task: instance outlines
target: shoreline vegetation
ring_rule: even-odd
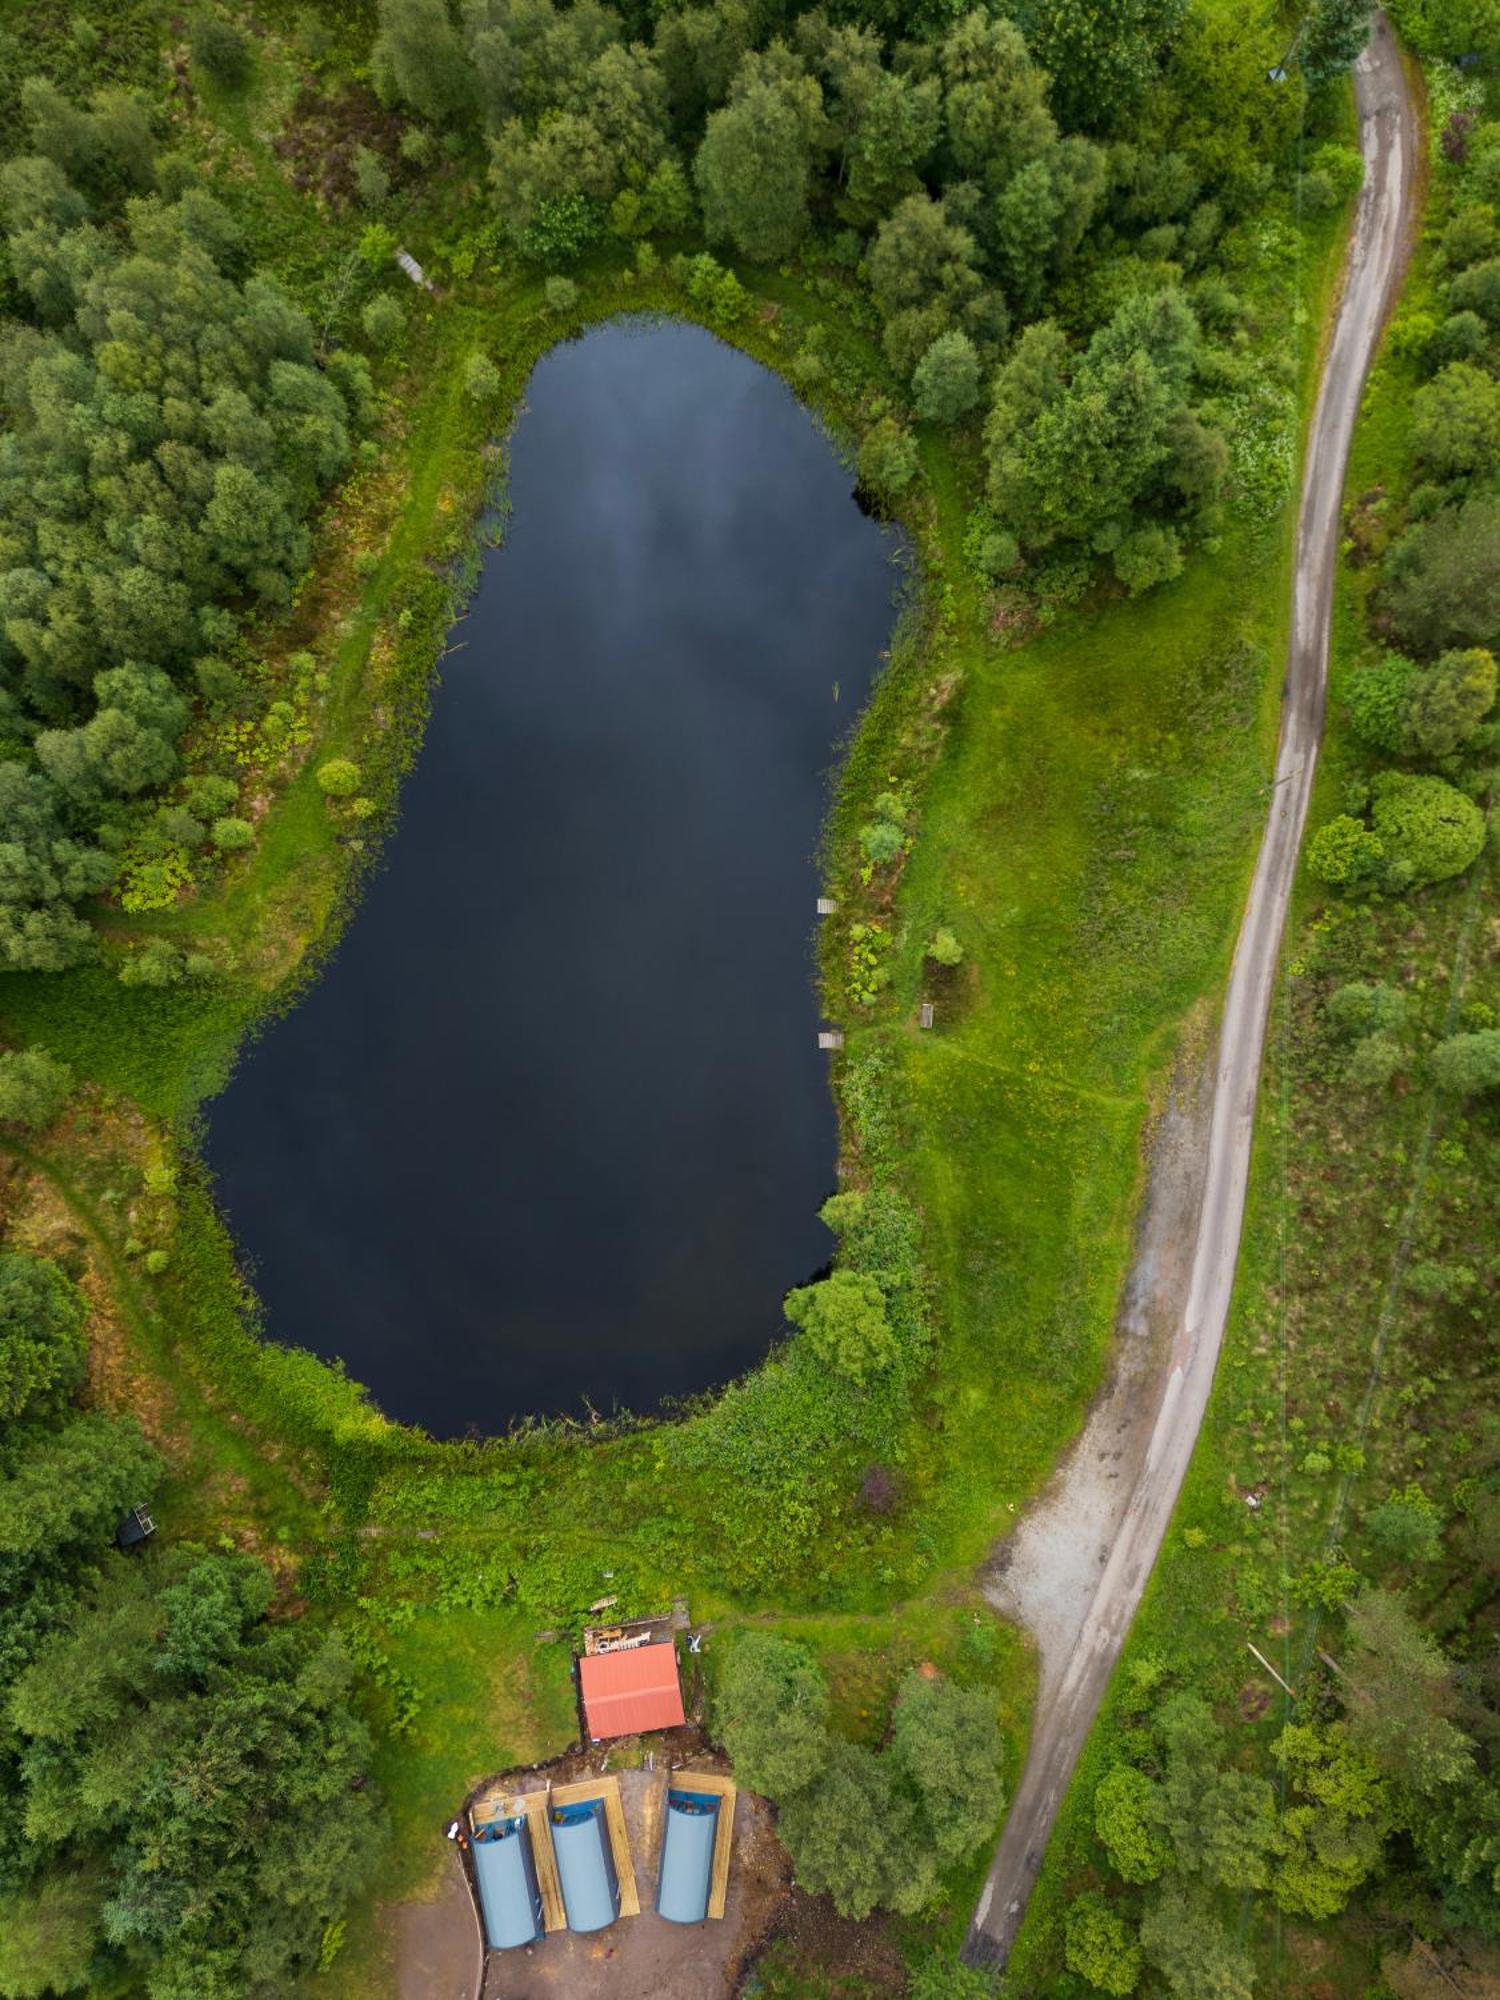
[[[436,149],[370,209],[340,195],[313,211],[286,174],[316,127],[287,81],[308,58],[308,27],[273,9],[249,76],[230,86],[194,67],[164,113],[172,144],[198,162],[311,321],[371,350],[374,401],[350,471],[315,517],[304,576],[287,614],[245,632],[246,714],[198,712],[185,747],[234,768],[250,839],[156,908],[95,908],[109,962],[3,980],[0,1019],[8,1045],[41,1047],[70,1068],[75,1090],[56,1124],[7,1139],[6,1246],[60,1261],[91,1309],[90,1396],[136,1417],[164,1460],[156,1505],[172,1540],[252,1554],[270,1570],[281,1617],[339,1635],[354,1668],[391,1826],[376,1876],[324,1943],[311,1991],[356,1992],[389,1972],[371,1906],[425,1891],[443,1854],[434,1829],[475,1774],[545,1757],[575,1733],[564,1631],[606,1590],[627,1617],[682,1593],[724,1633],[764,1625],[818,1656],[842,1734],[875,1747],[907,1670],[927,1662],[989,1709],[1014,1782],[1034,1676],[1024,1641],[984,1606],[973,1572],[1076,1430],[1102,1376],[1131,1242],[1143,1136],[1178,1043],[1215,1005],[1258,835],[1276,718],[1299,452],[1352,191],[1332,178],[1279,184],[1228,230],[1224,348],[1213,394],[1227,424],[1229,497],[1179,576],[1138,592],[1066,551],[1017,581],[990,501],[980,421],[916,422],[867,291],[820,246],[754,265],[688,237],[599,243],[549,277],[498,237],[461,148]],[[462,602],[505,518],[504,441],[540,355],[593,322],[634,312],[695,320],[783,376],[906,538],[916,584],[829,803],[825,874],[840,908],[819,937],[825,1013],[848,1037],[832,1076],[841,1122],[838,1270],[862,1295],[796,1307],[798,1331],[748,1377],[668,1418],[536,1425],[508,1437],[436,1443],[386,1420],[342,1373],[266,1339],[195,1147],[195,1109],[334,946],[383,839],[399,837],[399,794]],[[911,1965],[949,1963],[988,1853],[978,1841],[898,1933]],[[118,962],[156,953],[213,970],[159,985],[121,983]],[[332,80],[362,63],[364,25],[327,30],[315,74]],[[1327,89],[1312,144],[1333,156],[1349,136],[1348,102]],[[434,277],[430,295],[391,274],[398,242]],[[401,314],[388,346],[369,327],[378,300]],[[920,1002],[934,1002],[936,1032],[916,1032]]]

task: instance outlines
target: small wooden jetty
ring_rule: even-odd
[[[819,1033],[818,1040],[818,1046],[820,1050],[831,1051],[842,1049],[844,1045],[844,1033],[839,1030],[824,1030]]]

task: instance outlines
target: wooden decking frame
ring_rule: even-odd
[[[639,1898],[617,1776],[611,1772],[586,1780],[552,1788],[548,1802],[551,1807],[598,1800],[603,1801],[616,1875],[619,1883],[621,1916],[637,1916],[640,1912]]]
[[[551,1933],[568,1928],[548,1816],[549,1790],[535,1790],[522,1793],[491,1792],[479,1799],[470,1813],[471,1825],[476,1827],[521,1814],[527,1817],[539,1889],[542,1897],[544,1932]]]
[[[723,1802],[717,1818],[714,1855],[707,1914],[710,1919],[722,1919],[725,1913],[737,1791],[734,1780],[717,1773],[675,1769],[668,1772],[668,1788],[719,1796]]]

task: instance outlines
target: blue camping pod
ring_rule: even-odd
[[[706,1920],[721,1799],[716,1795],[669,1790],[657,1898],[658,1914],[674,1923],[693,1924]]]
[[[530,1828],[524,1813],[475,1827],[472,1850],[487,1943],[494,1950],[530,1944],[543,1936],[543,1907],[532,1850]]]
[[[554,1849],[569,1929],[588,1933],[609,1926],[619,1914],[620,1895],[602,1799],[552,1807],[550,1817]]]

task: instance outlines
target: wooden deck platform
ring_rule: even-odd
[[[620,1916],[637,1916],[640,1912],[640,1904],[617,1776],[611,1772],[586,1780],[552,1788],[548,1804],[558,1806],[602,1799],[620,1891]]]
[[[539,1889],[542,1897],[544,1931],[550,1933],[567,1929],[567,1921],[548,1815],[550,1793],[547,1788],[518,1793],[495,1789],[477,1800],[470,1814],[471,1824],[475,1827],[522,1813],[527,1816]]]
[[[734,1780],[717,1773],[675,1769],[668,1773],[668,1787],[719,1796],[723,1801],[717,1822],[711,1882],[707,1914],[710,1919],[723,1919],[726,1904],[737,1789]]]

